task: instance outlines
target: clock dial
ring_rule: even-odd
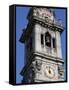
[[[51,78],[53,78],[55,74],[55,73],[54,69],[50,66],[46,66],[45,71],[46,72],[44,72],[46,77]]]

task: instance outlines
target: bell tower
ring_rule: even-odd
[[[62,58],[61,45],[61,35],[63,31],[63,27],[61,23],[60,22],[56,20],[55,11],[53,9],[49,8],[44,8],[34,7],[30,9],[29,13],[27,18],[29,22],[28,23],[27,28],[23,30],[22,37],[21,35],[20,41],[23,43],[25,43],[25,65],[21,72],[21,74],[23,77],[23,78],[22,82],[27,83],[31,83],[46,82],[63,81],[64,79],[64,62]]]

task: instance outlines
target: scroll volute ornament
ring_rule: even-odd
[[[38,61],[34,61],[32,64],[32,70],[35,71],[40,71],[41,69],[42,61],[36,60]]]
[[[41,69],[42,61],[37,60],[36,63],[36,68],[39,72]]]

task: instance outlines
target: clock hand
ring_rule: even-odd
[[[49,74],[51,74],[50,65],[49,67]]]

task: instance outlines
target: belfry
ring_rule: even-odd
[[[23,77],[23,78],[22,82],[29,83],[48,82],[57,81],[64,81],[64,61],[62,57],[61,44],[61,35],[63,31],[63,29],[64,29],[62,24],[61,23],[61,22],[56,19],[55,11],[54,10],[50,8],[46,8],[32,7],[29,12],[27,17],[28,21],[28,23],[26,29],[24,29],[22,34],[20,40],[22,43],[25,43],[25,65],[21,72],[21,74]]]

